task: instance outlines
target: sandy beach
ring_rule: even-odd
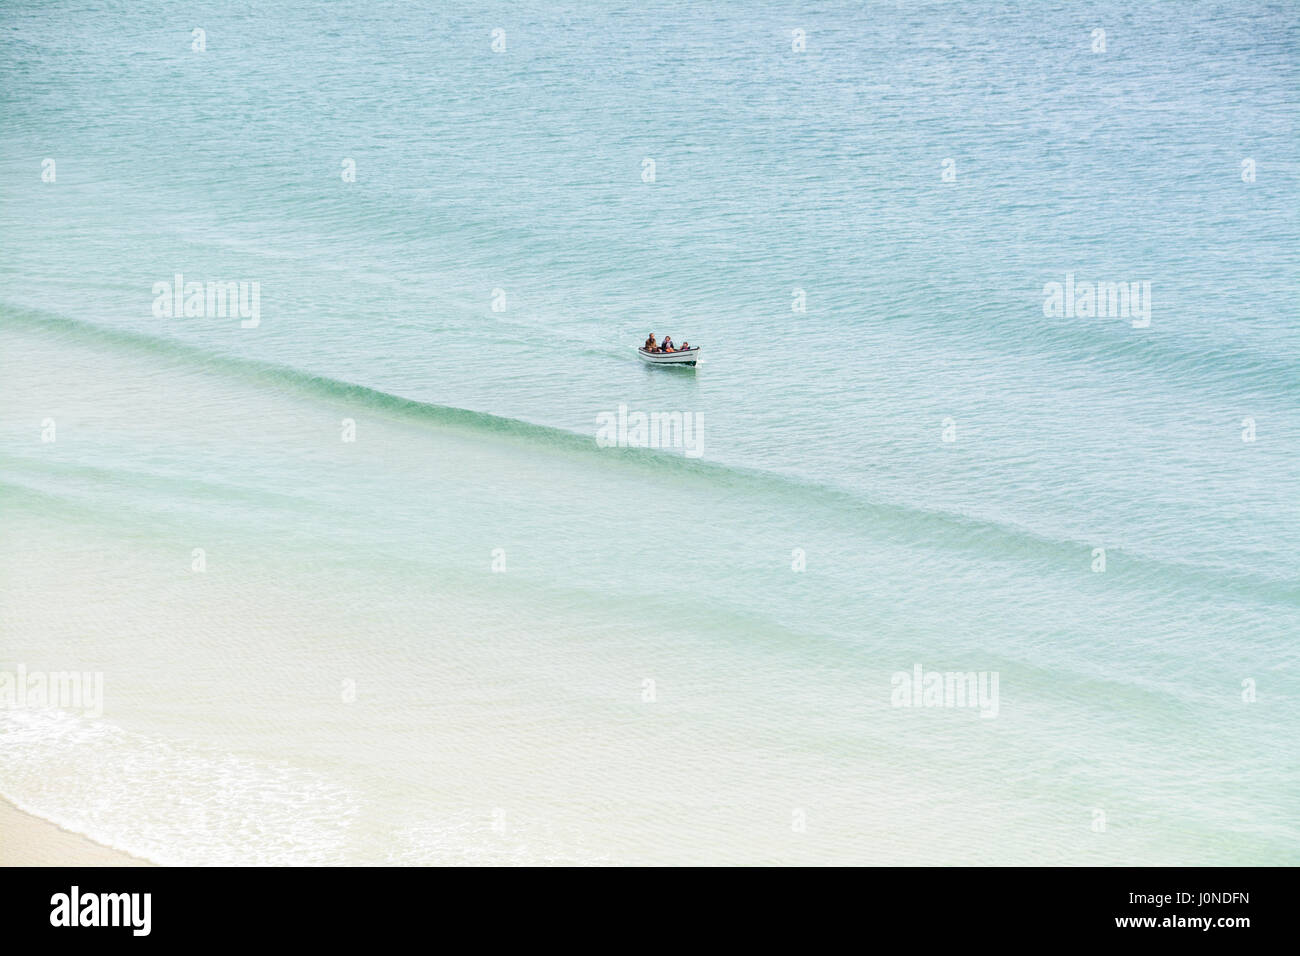
[[[65,830],[49,822],[21,811],[8,801],[0,800],[0,866],[104,866],[108,867],[149,866],[153,864],[115,849],[103,846],[79,834]]]

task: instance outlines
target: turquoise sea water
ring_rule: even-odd
[[[1300,12],[1292,5],[743,5],[332,5],[93,3],[0,6],[0,664],[104,673],[104,715],[0,709],[0,793],[36,814],[161,862],[1297,863],[1300,624],[1300,203]],[[923,670],[998,673],[997,717],[969,708],[894,707],[893,675]],[[598,446],[597,417],[620,409],[695,416],[703,454]],[[1045,315],[1045,284],[1149,281],[1150,326],[1116,316]],[[258,283],[258,325],[227,315],[155,316],[155,284],[185,281]],[[651,331],[704,346],[696,371],[643,367],[632,349]]]

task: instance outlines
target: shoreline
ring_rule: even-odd
[[[122,867],[157,866],[151,862],[105,845],[20,809],[6,798],[0,797],[0,867],[44,866],[89,866]]]

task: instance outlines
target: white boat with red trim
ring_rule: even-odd
[[[657,351],[650,351],[640,346],[638,353],[642,360],[650,364],[679,365],[696,366],[700,350],[699,346],[686,349],[676,349],[669,352]]]

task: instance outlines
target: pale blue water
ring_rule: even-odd
[[[1300,859],[1297,658],[1300,617],[1300,203],[1300,13],[1294,5],[951,5],[455,5],[115,5],[94,3],[0,7],[0,493],[5,516],[3,660],[106,672],[105,724],[21,722],[0,750],[0,793],[63,824],[159,860],[528,861],[1293,863]],[[1000,714],[892,708],[890,677],[914,666],[1000,673]],[[700,416],[703,457],[597,448],[596,416],[619,408]],[[260,326],[225,317],[154,317],[152,288],[182,272],[187,280],[259,282]],[[1151,282],[1149,328],[1118,317],[1044,317],[1045,283]],[[652,331],[705,347],[697,371],[644,368],[631,348]],[[196,791],[225,796],[214,822],[175,822]],[[50,780],[49,760],[96,769],[99,791]],[[340,704],[338,684],[360,673],[386,692]],[[285,800],[321,826],[282,838]],[[213,784],[221,760],[247,761],[243,787]],[[212,561],[201,579],[189,570],[194,546]],[[357,442],[340,442],[341,419],[357,421]]]

